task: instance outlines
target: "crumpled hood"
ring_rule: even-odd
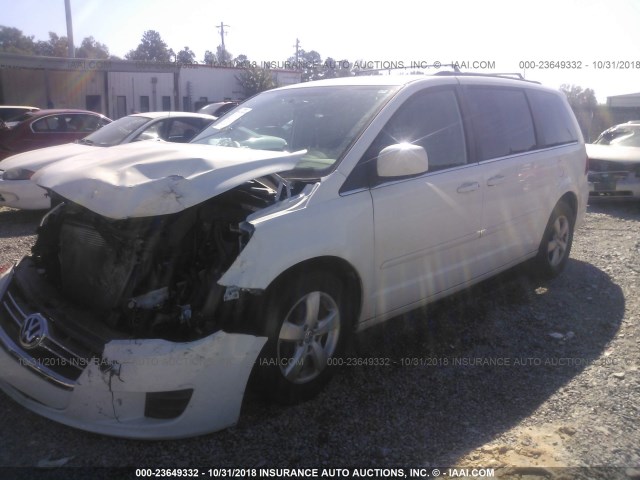
[[[627,163],[640,163],[640,147],[617,146],[594,144],[587,144],[586,147],[587,155],[590,159],[594,159],[610,161],[615,161]]]
[[[101,215],[115,219],[152,216],[175,213],[195,205],[253,179],[294,168],[303,152],[289,153],[195,144],[181,144],[146,142],[137,142],[108,148],[57,162],[39,171],[32,178],[38,185],[52,190],[64,197]]]
[[[65,144],[37,149],[14,155],[0,161],[0,169],[5,170],[18,167],[36,171],[51,163],[88,152],[95,152],[103,148],[74,143]]]

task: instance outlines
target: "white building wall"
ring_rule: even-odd
[[[178,66],[174,64],[112,60],[73,59],[19,55],[0,52],[0,93],[5,104],[20,104],[40,107],[93,109],[114,119],[144,109],[140,97],[148,97],[149,110],[194,110],[199,106],[209,103],[228,100],[244,100],[244,93],[236,78],[244,72],[242,68],[211,67],[206,65]],[[278,87],[300,82],[300,72],[273,70],[272,74]]]
[[[245,99],[244,93],[237,79],[245,69],[237,68],[212,67],[205,65],[192,64],[181,68],[179,72],[179,88],[180,110],[193,111],[209,103],[227,101],[240,101]],[[302,75],[298,72],[275,70],[271,73],[277,86],[282,86],[299,83]],[[189,99],[185,104],[185,97]]]
[[[274,70],[272,73],[277,86],[280,87],[300,83],[301,81],[301,74],[300,72],[280,70]]]
[[[100,105],[95,109],[101,113],[106,113],[106,107],[104,95],[104,72],[96,71],[66,71],[31,69],[2,69],[0,72],[4,97],[11,100],[12,104],[28,105],[43,108],[53,107],[58,108],[76,108],[87,109],[87,95],[100,95]]]
[[[105,113],[104,84],[104,72],[94,71],[75,71],[71,72],[57,71],[46,71],[46,75],[51,100],[55,108],[75,108],[79,105],[83,108],[88,108],[87,103],[87,95],[97,95],[101,96],[100,103],[100,107],[96,109],[101,113]]]
[[[126,110],[125,115],[146,110],[141,103],[141,97],[149,97],[149,111],[159,111],[163,110],[162,96],[168,96],[170,100],[170,110],[176,110],[174,98],[174,73],[138,72],[108,72],[109,106],[108,116],[114,120],[123,116],[123,111],[119,110],[119,97],[124,97],[126,102]]]
[[[179,71],[179,96],[181,104],[181,110],[194,111],[197,104],[202,106],[208,103],[232,100],[239,100],[243,99],[243,92],[235,77],[242,72],[242,69],[232,68],[214,68],[204,65],[194,65],[192,66],[186,66]],[[190,101],[184,102],[185,97]]]
[[[2,83],[3,96],[6,104],[31,106],[41,108],[47,108],[47,100],[45,90],[44,71],[40,70],[32,70],[14,68],[10,69],[0,69],[0,80]]]
[[[630,94],[607,97],[607,102],[610,107],[640,107],[640,93]]]

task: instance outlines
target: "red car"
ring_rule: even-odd
[[[14,154],[39,148],[73,142],[86,136],[92,132],[111,122],[109,118],[91,111],[67,109],[49,109],[32,112],[27,112],[18,118],[19,123],[10,128],[0,129],[0,160]]]

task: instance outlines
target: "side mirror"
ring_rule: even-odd
[[[377,173],[379,177],[387,178],[390,177],[400,177],[425,173],[428,171],[428,155],[424,148],[420,146],[407,143],[390,145],[383,149],[380,153],[377,159]]]

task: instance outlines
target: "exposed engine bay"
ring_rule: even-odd
[[[298,192],[305,184],[291,183],[276,174],[238,186],[204,202],[174,214],[117,220],[101,216],[79,205],[51,194],[55,206],[42,221],[33,253],[35,265],[48,282],[59,290],[60,296],[74,305],[87,310],[111,328],[136,338],[161,338],[173,341],[187,341],[203,337],[223,328],[233,331],[243,331],[242,325],[229,326],[229,322],[239,322],[244,307],[241,301],[224,301],[225,289],[216,282],[230,266],[251,237],[253,227],[245,221],[248,216]]]

